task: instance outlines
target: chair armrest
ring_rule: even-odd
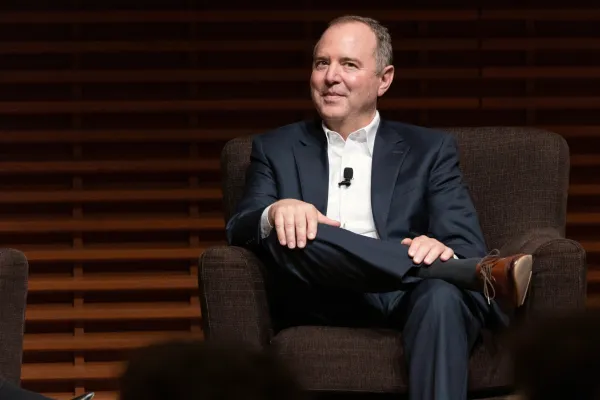
[[[527,232],[510,241],[500,249],[500,255],[506,255],[520,253],[532,254],[534,258],[532,283],[524,311],[529,316],[541,317],[557,312],[581,309],[585,308],[587,286],[586,279],[587,270],[586,253],[580,243],[562,237],[558,231],[552,228],[536,229]]]
[[[23,342],[23,338],[29,267],[28,262],[24,254],[17,250],[4,248],[0,250],[0,376],[16,385],[20,383]]]
[[[265,288],[264,273],[264,266],[254,253],[242,247],[228,246],[208,248],[200,258],[199,285],[201,296],[202,322],[205,336],[222,340],[243,341],[249,344],[261,347],[268,345],[273,334],[271,321]]]

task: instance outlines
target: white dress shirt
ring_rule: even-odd
[[[375,138],[380,121],[379,113],[377,111],[375,116],[369,125],[350,134],[346,141],[339,133],[329,130],[323,123],[323,128],[327,137],[329,166],[329,191],[326,216],[340,222],[342,228],[358,234],[374,238],[378,238],[373,217],[371,202],[371,181],[372,159]],[[353,168],[353,178],[350,186],[339,186],[338,184],[343,178],[343,172],[345,168]]]
[[[371,203],[371,181],[372,159],[375,137],[381,120],[377,110],[374,119],[365,127],[350,134],[346,140],[338,133],[330,130],[323,124],[322,126],[327,139],[328,147],[329,175],[329,189],[326,216],[341,223],[341,227],[357,234],[374,238],[378,238],[373,218]],[[264,211],[261,217],[261,238],[267,237],[273,228],[270,224],[268,218],[269,206]],[[353,169],[353,178],[350,186],[337,186],[343,179],[343,170],[348,167]]]

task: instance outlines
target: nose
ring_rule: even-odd
[[[325,76],[325,81],[328,85],[332,85],[339,82],[340,81],[339,70],[339,65],[335,63],[331,63],[328,67]]]

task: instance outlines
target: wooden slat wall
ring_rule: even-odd
[[[565,1],[550,10],[548,2],[517,2],[521,8],[506,9],[507,1],[451,1],[426,1],[380,2],[346,1],[343,7],[307,0],[285,4],[274,10],[255,2],[211,2],[188,0],[123,1],[55,0],[51,2],[0,2],[0,244],[25,250],[32,268],[24,348],[23,386],[65,398],[87,390],[101,391],[100,398],[114,398],[115,379],[127,350],[164,337],[201,337],[197,284],[198,257],[205,247],[224,242],[218,156],[225,141],[236,136],[257,132],[313,115],[307,88],[312,46],[328,20],[343,13],[357,13],[377,18],[390,27],[394,39],[397,79],[380,106],[386,117],[429,126],[524,125],[545,127],[565,135],[572,150],[572,178],[568,236],[583,242],[589,253],[591,295],[600,281],[600,149],[600,11],[591,2]]]

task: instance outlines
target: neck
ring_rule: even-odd
[[[337,119],[333,120],[329,119],[323,119],[324,123],[329,129],[334,131],[338,133],[346,140],[350,134],[368,125],[372,122],[375,117],[376,110],[374,110],[368,114],[355,119],[345,119],[341,120]]]

